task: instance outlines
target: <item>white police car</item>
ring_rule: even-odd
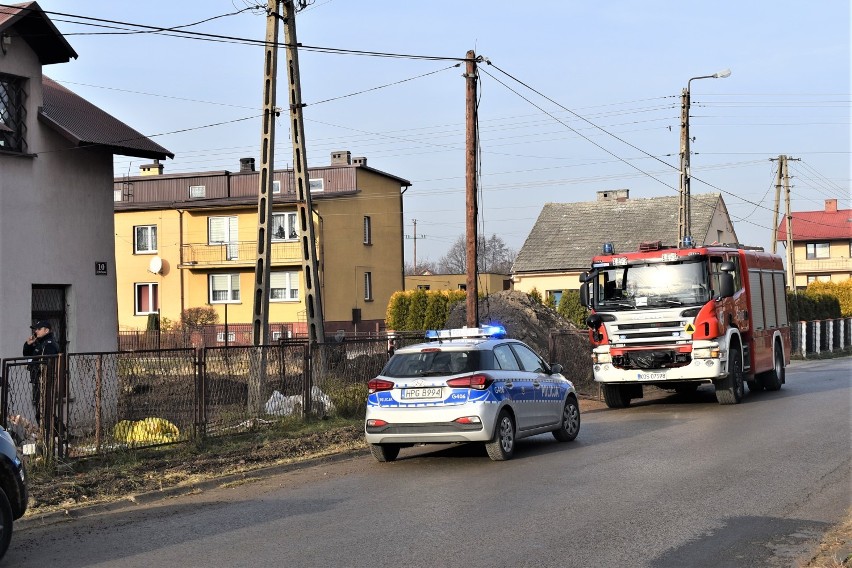
[[[365,433],[373,455],[380,462],[395,461],[401,448],[417,444],[467,442],[484,442],[490,459],[500,461],[512,458],[516,439],[551,431],[558,442],[575,440],[580,428],[580,412],[574,385],[561,375],[562,365],[547,363],[523,342],[505,337],[505,330],[500,326],[479,327],[427,332],[428,342],[397,349],[378,377],[369,381]]]

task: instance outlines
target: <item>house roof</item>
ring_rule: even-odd
[[[637,249],[640,242],[657,241],[674,245],[678,240],[678,224],[679,196],[640,199],[607,200],[573,203],[546,203],[516,258],[513,268],[513,273],[528,272],[586,270],[594,256],[600,252],[603,242],[613,242],[616,252]],[[714,214],[718,209],[728,214],[720,193],[692,194],[691,221],[692,232],[697,244],[702,244],[707,237]]]
[[[852,209],[840,209],[835,211],[809,211],[792,213],[792,227],[793,241],[834,240],[841,240],[852,239]],[[787,238],[786,220],[779,224],[777,240],[784,242]]]
[[[43,105],[39,110],[39,119],[78,147],[95,146],[106,149],[115,154],[156,159],[174,158],[174,154],[127,125],[46,76],[43,76]]]
[[[78,55],[35,1],[5,6],[0,6],[0,33],[11,29],[25,41],[36,54],[42,65],[67,62],[72,58],[76,59]]]

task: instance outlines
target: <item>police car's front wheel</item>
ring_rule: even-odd
[[[509,459],[513,456],[515,444],[515,426],[514,421],[510,413],[504,409],[499,414],[492,439],[485,444],[486,449],[489,456],[493,461],[504,461]]]
[[[564,405],[560,427],[552,432],[556,440],[562,442],[566,442],[574,440],[578,435],[580,428],[580,410],[577,400],[572,396],[568,396]]]
[[[373,457],[380,462],[391,462],[396,460],[400,451],[400,446],[396,444],[371,444],[370,447]]]

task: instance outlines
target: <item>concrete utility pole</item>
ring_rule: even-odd
[[[418,235],[416,230],[417,220],[412,218],[413,226],[413,234],[410,236],[406,235],[406,238],[413,238],[413,266],[412,270],[415,275],[417,274],[417,263],[416,244],[418,237],[425,238],[425,235]]]
[[[792,216],[790,194],[790,184],[788,170],[788,156],[779,156],[779,167],[785,188],[786,236],[787,268],[787,273],[788,288],[795,293],[796,289],[795,276],[795,256],[793,246]]]
[[[710,75],[693,77],[688,80],[687,86],[682,92],[681,125],[680,150],[680,185],[679,190],[680,198],[678,228],[679,247],[684,246],[685,239],[691,236],[690,163],[690,136],[689,131],[690,91],[691,81],[700,79],[713,78],[728,78],[732,72],[728,69],[724,70]]]
[[[310,190],[304,130],[303,107],[301,92],[295,21],[295,8],[292,0],[283,0],[284,33],[289,92],[289,99],[294,178],[297,203],[297,223],[299,224],[304,282],[304,293],[309,339],[312,343],[325,340],[321,285],[318,259],[316,249],[316,233],[313,220],[313,211]]]
[[[474,50],[469,50],[466,55],[466,139],[466,269],[467,273],[466,288],[466,326],[471,327],[479,327],[478,298],[477,255],[477,197],[476,193],[477,185],[477,145],[478,141],[477,132],[477,62]]]
[[[782,172],[781,163],[787,158],[781,154],[778,159],[779,161],[779,166],[776,179],[775,192],[775,196],[773,212],[772,241],[772,252],[774,255],[777,251],[777,245],[779,221],[780,199],[782,183]],[[774,161],[774,158],[769,160]]]
[[[257,253],[255,272],[254,301],[252,336],[254,345],[268,344],[269,339],[268,324],[270,261],[272,222],[274,154],[276,105],[277,54],[278,48],[279,6],[281,2],[277,0],[268,0],[264,64],[263,112],[259,177]]]

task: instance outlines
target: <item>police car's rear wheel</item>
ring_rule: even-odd
[[[556,440],[562,442],[573,441],[577,436],[580,429],[580,412],[577,400],[572,396],[568,396],[564,405],[560,427],[552,432]]]
[[[10,503],[4,491],[0,488],[0,559],[4,556],[9,546],[11,540],[13,527],[13,515]]]
[[[504,461],[510,459],[513,455],[515,444],[515,426],[514,421],[510,413],[505,409],[500,412],[495,428],[495,432],[491,440],[485,444],[486,449],[489,456],[493,461]]]
[[[391,462],[396,460],[400,451],[400,446],[396,444],[371,444],[370,447],[373,457],[380,462]]]

